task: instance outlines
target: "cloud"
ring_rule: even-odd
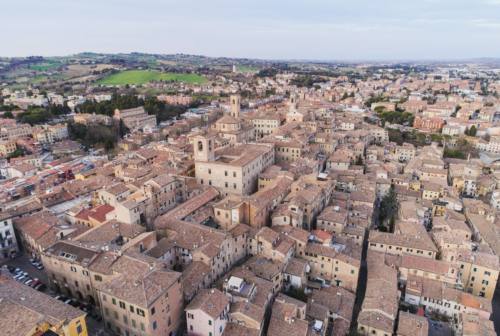
[[[476,19],[471,21],[471,24],[477,27],[481,28],[496,29],[500,29],[500,21],[498,21],[487,19]]]

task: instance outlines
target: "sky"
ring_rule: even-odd
[[[181,53],[201,55],[269,59],[350,60],[379,60],[458,59],[482,57],[500,57],[500,0],[264,0],[1,0],[0,19],[0,56],[62,56],[86,51],[110,53],[131,52],[162,53],[166,54]]]

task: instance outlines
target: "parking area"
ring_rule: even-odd
[[[16,280],[36,289],[47,293],[47,277],[40,262],[36,261],[35,260],[33,265],[28,256],[21,256],[14,259],[9,260],[2,263],[2,268]]]

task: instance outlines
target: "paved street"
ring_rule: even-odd
[[[43,270],[39,270],[34,267],[29,261],[29,256],[25,255],[20,256],[2,263],[2,267],[4,264],[19,268],[24,271],[28,273],[31,278],[38,278],[43,284],[47,285],[47,275]],[[46,292],[49,290],[47,289],[44,291]]]
[[[500,288],[497,287],[493,302],[492,301],[493,311],[492,318],[495,326],[495,330],[497,334],[500,334]]]

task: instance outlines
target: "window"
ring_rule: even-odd
[[[134,313],[134,306],[131,305],[129,308],[130,310],[130,312]]]
[[[156,330],[157,326],[157,322],[155,321],[154,320],[152,327],[153,325],[153,330]]]
[[[71,266],[70,269],[72,272],[76,272],[76,268],[73,266]]]
[[[151,315],[154,315],[155,313],[155,307],[152,307],[151,310]]]
[[[79,323],[77,326],[77,334],[81,334],[83,330],[82,331],[82,327]]]
[[[208,320],[208,325],[212,325],[212,320]]]
[[[95,275],[94,278],[95,280],[100,282],[101,280],[102,282],[102,277],[99,275]]]
[[[143,322],[141,322],[140,324],[140,328],[143,332],[145,329],[145,327]]]
[[[119,304],[120,308],[125,309],[126,309],[126,306],[124,302],[120,301]]]
[[[137,308],[137,310],[136,310],[138,315],[143,316],[145,316],[145,312],[141,309]]]
[[[112,301],[113,305],[116,305],[116,299],[114,298],[112,298]]]

